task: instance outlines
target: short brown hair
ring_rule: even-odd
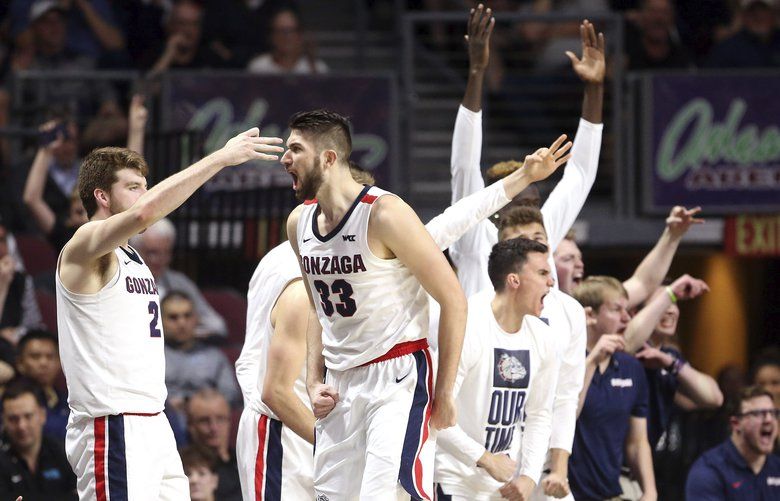
[[[622,283],[614,277],[604,276],[589,276],[573,290],[572,296],[584,307],[591,307],[595,312],[600,308],[604,301],[606,292],[610,291],[615,292],[627,298],[628,294]]]
[[[564,237],[565,240],[569,240],[576,243],[576,231],[574,228],[570,228]]]
[[[79,196],[90,219],[97,211],[97,202],[93,193],[97,189],[109,192],[112,186],[117,180],[117,171],[128,168],[136,170],[143,176],[147,176],[148,168],[146,162],[140,154],[126,148],[114,147],[106,147],[91,151],[84,160],[79,171],[78,182],[78,188]]]
[[[754,385],[743,388],[736,397],[728,404],[729,416],[738,416],[742,414],[742,403],[759,397],[765,396],[774,402],[773,396],[769,391],[758,385]]]
[[[216,474],[217,459],[212,452],[202,447],[196,445],[192,445],[182,448],[179,452],[184,470],[186,472],[197,467],[204,467]]]
[[[528,254],[533,252],[545,254],[548,250],[547,246],[539,242],[532,240],[520,237],[499,242],[493,247],[489,257],[488,266],[488,274],[495,291],[502,292],[505,287],[505,281],[508,274],[519,272],[528,260]]]
[[[505,230],[517,226],[523,226],[534,223],[537,223],[544,228],[543,216],[540,210],[535,206],[523,205],[514,205],[500,215],[498,224],[499,236]]]

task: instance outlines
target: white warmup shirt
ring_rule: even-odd
[[[492,479],[486,471],[475,465],[486,450],[495,453],[506,453],[514,458],[519,456],[518,473],[539,481],[547,452],[552,424],[552,410],[554,394],[550,389],[555,387],[559,371],[559,360],[554,333],[541,319],[526,315],[519,332],[509,333],[502,330],[492,313],[491,302],[496,294],[491,290],[486,290],[469,298],[469,313],[465,338],[454,389],[458,416],[458,425],[438,432],[435,481],[443,486],[447,494],[463,496],[474,500],[500,498],[498,491],[502,483]],[[520,425],[525,413],[524,430],[521,437]]]
[[[267,368],[267,360],[270,344],[274,331],[271,321],[271,313],[283,291],[293,281],[302,278],[297,259],[288,240],[268,252],[258,264],[250,281],[248,293],[247,332],[243,347],[236,364],[236,375],[243,394],[245,405],[257,412],[278,420],[280,420],[261,399],[262,391]],[[294,384],[294,393],[309,407],[309,400],[305,383],[305,368],[301,367],[300,373]]]
[[[549,196],[541,209],[550,251],[550,261],[553,277],[557,280],[552,254],[575,221],[595,180],[600,152],[603,124],[592,124],[581,118],[571,151],[572,157],[564,168],[563,177]],[[454,128],[451,164],[452,203],[483,188],[484,182],[480,168],[482,137],[481,112],[474,113],[460,105]],[[450,255],[458,270],[458,278],[467,296],[492,287],[487,272],[487,263],[491,249],[498,241],[498,230],[492,222],[485,220],[467,233],[450,248]]]
[[[73,417],[97,417],[126,413],[158,413],[163,410],[166,397],[164,344],[158,292],[154,279],[149,269],[135,250],[130,246],[115,249],[114,254],[118,262],[117,272],[101,290],[94,294],[79,294],[68,291],[59,278],[59,260],[55,276],[60,358],[68,389],[68,401]]]
[[[296,237],[305,277],[314,296],[315,307],[322,327],[323,354],[327,369],[342,371],[359,366],[383,355],[397,344],[428,338],[428,296],[417,279],[399,259],[382,259],[374,255],[369,248],[367,234],[372,205],[380,196],[395,196],[375,187],[365,186],[339,224],[326,235],[321,235],[317,222],[320,207],[316,202],[304,205],[298,224]]]
[[[554,432],[550,446],[571,452],[576,421],[577,396],[583,384],[584,374],[586,332],[584,310],[574,299],[558,290],[553,253],[577,218],[596,177],[602,137],[603,124],[593,124],[581,118],[571,151],[572,157],[564,168],[563,177],[551,193],[541,209],[549,246],[551,270],[556,281],[553,291],[546,296],[542,315],[556,331],[562,332],[557,326],[571,326],[570,339],[560,340],[562,363],[559,379],[562,383],[557,386],[553,420]],[[482,139],[481,112],[475,113],[460,105],[455,125],[451,162],[452,199],[457,200],[484,187],[480,166]],[[467,295],[492,287],[487,271],[488,259],[493,246],[498,242],[498,229],[488,220],[484,220],[469,231],[456,243],[450,247],[450,255],[458,269],[458,278]],[[509,202],[504,193],[505,203]]]

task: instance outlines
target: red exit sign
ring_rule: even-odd
[[[734,217],[727,218],[724,230],[725,248],[726,252],[733,255],[762,257],[775,256],[780,256],[780,215],[763,215],[759,216],[747,215],[741,215]]]

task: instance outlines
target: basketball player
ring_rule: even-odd
[[[194,191],[225,167],[256,159],[275,160],[274,152],[281,152],[280,139],[260,137],[258,129],[254,128],[231,139],[223,148],[147,190],[145,176],[148,166],[139,154],[123,148],[104,148],[93,151],[85,159],[79,174],[78,190],[90,221],[80,228],[60,253],[56,276],[58,324],[62,365],[67,381],[71,414],[66,433],[66,452],[77,479],[80,499],[114,500],[189,499],[188,486],[170,427],[162,412],[166,397],[163,342],[158,294],[151,272],[135,250],[127,245],[128,239],[171,212],[189,198]]]
[[[238,380],[244,394],[245,408],[239,424],[237,450],[240,477],[244,500],[304,499],[313,493],[313,449],[315,420],[306,393],[304,370],[307,318],[302,312],[309,311],[309,301],[294,251],[288,241],[269,251],[258,265],[250,282],[248,296],[247,337],[236,367]],[[546,177],[569,159],[565,154],[571,146],[562,135],[549,149],[542,149],[527,157],[523,168],[513,173],[497,183],[461,200],[428,223],[425,227],[441,250],[445,249],[475,224],[496,211],[532,182]],[[374,184],[373,176],[350,162],[351,175],[357,183],[367,185]]]
[[[498,489],[517,472],[526,500],[540,479],[550,439],[554,390],[559,370],[558,348],[552,330],[539,318],[545,297],[553,284],[546,245],[524,238],[500,241],[491,252],[488,265],[494,290],[478,293],[469,298],[469,312],[463,352],[455,385],[458,425],[439,432],[435,474],[438,499],[462,501],[502,499]],[[518,456],[522,444],[522,451],[518,469],[512,459]],[[525,413],[522,437],[516,435]]]

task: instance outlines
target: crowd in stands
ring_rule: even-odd
[[[4,171],[25,172],[16,195],[24,206],[0,205],[0,385],[6,386],[0,402],[3,435],[0,441],[0,499],[11,499],[7,493],[24,492],[24,500],[75,498],[75,479],[64,455],[64,436],[69,412],[59,357],[56,327],[38,299],[52,294],[54,258],[43,268],[26,263],[31,233],[37,234],[54,257],[87,217],[75,187],[83,153],[97,146],[120,145],[142,152],[148,113],[142,95],[129,99],[108,82],[62,81],[47,83],[52,108],[44,111],[34,155],[27,161],[9,158],[2,143]],[[0,128],[9,123],[11,85],[16,71],[36,69],[62,71],[134,69],[153,77],[172,69],[227,68],[267,74],[326,74],[330,67],[319,57],[300,20],[306,4],[277,0],[13,0],[0,3]],[[236,463],[235,432],[243,401],[234,375],[235,348],[226,339],[243,339],[244,332],[231,332],[223,311],[218,311],[190,276],[171,268],[178,240],[173,222],[163,219],[130,242],[153,272],[162,302],[169,401],[166,412],[174,430],[194,499],[241,499]],[[628,426],[632,417],[646,419],[651,426],[647,440],[654,453],[659,488],[680,489],[688,469],[704,451],[723,442],[752,410],[751,401],[771,398],[780,409],[780,352],[769,350],[756,357],[748,374],[735,367],[725,367],[713,382],[690,366],[677,343],[678,298],[684,299],[701,284],[684,276],[666,287],[646,292],[644,311],[656,315],[638,345],[625,350],[609,368],[619,380],[623,371],[634,371],[645,385],[635,390],[651,395],[645,404],[625,401],[620,409]],[[779,4],[774,0],[536,0],[493,1],[496,11],[551,12],[620,12],[626,17],[625,62],[629,70],[672,68],[780,68]],[[616,347],[615,333],[629,329],[630,281],[583,282],[582,257],[573,239],[566,239],[557,254],[571,254],[571,291],[589,310],[588,342],[591,368],[608,362]],[[496,28],[496,49],[521,46],[531,51],[540,71],[547,71],[554,64],[548,54],[559,54],[578,37],[577,23],[546,26],[528,24]],[[593,439],[604,424],[592,409],[602,401],[584,402],[579,427]],[[463,10],[463,1],[428,0],[408,3],[418,8]],[[501,87],[501,58],[492,56],[487,86]],[[589,382],[605,401],[610,400],[607,372]],[[706,397],[692,400],[686,390],[696,381],[708,391]],[[449,33],[432,26],[433,43],[450,44]],[[705,465],[697,463],[695,482],[706,478]],[[592,448],[578,435],[580,455]],[[764,392],[741,393],[748,385],[758,385]],[[2,193],[10,192],[10,175],[4,175]],[[636,430],[626,429],[624,435],[632,439]]]

